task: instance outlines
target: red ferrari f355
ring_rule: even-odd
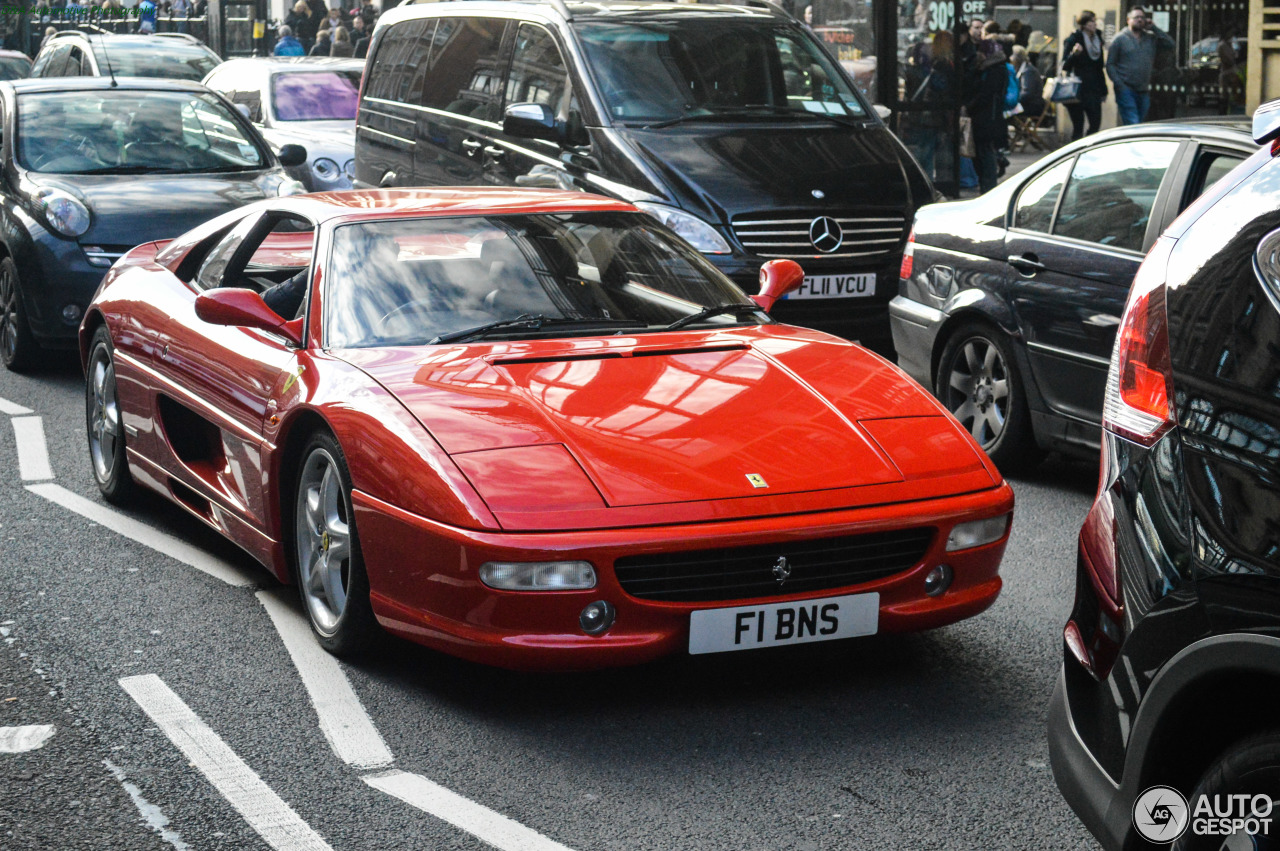
[[[766,310],[804,275],[792,260],[765,264],[760,295],[748,297],[675,234],[628,204],[583,194],[536,190],[363,190],[275,199],[228,213],[174,240],[137,246],[110,269],[81,328],[89,444],[95,478],[108,501],[125,501],[139,484],[161,493],[248,551],[283,581],[296,582],[318,640],[335,654],[356,652],[382,628],[447,653],[510,668],[585,668],[635,663],[665,654],[733,651],[935,627],[977,614],[994,602],[1013,509],[1012,491],[969,435],[935,400],[894,366],[849,341],[771,321]]]

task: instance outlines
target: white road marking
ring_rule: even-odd
[[[182,839],[181,835],[168,828],[169,820],[159,808],[145,799],[136,785],[128,781],[124,772],[109,760],[103,760],[103,763],[129,795],[139,812],[150,828],[178,851],[190,851],[190,846]]]
[[[0,753],[16,754],[35,750],[41,747],[54,735],[55,727],[51,725],[27,725],[12,727],[0,727]]]
[[[453,825],[502,851],[571,851],[567,847],[511,819],[457,794],[419,775],[394,770],[362,777],[367,784]]]
[[[55,484],[47,483],[26,486],[28,490],[96,523],[235,587],[255,586],[261,579],[194,546],[98,503],[91,501]]]
[[[46,441],[41,418],[36,416],[22,416],[11,420],[16,439],[20,474],[23,481],[47,480],[54,478],[49,459]]]
[[[11,416],[30,415],[34,411],[0,397],[0,413]]]
[[[287,598],[297,596],[288,590],[259,591],[256,596],[265,608],[296,667],[318,716],[321,730],[337,756],[345,762],[358,768],[378,768],[390,765],[394,758],[352,688],[338,661],[316,643],[307,620],[288,605]]]
[[[118,682],[174,744],[267,843],[278,851],[332,851],[331,847],[245,763],[157,676],[152,674],[122,678]]]

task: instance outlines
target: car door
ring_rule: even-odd
[[[256,524],[262,521],[265,508],[261,486],[262,430],[273,408],[272,395],[285,376],[297,367],[297,352],[281,337],[256,329],[208,324],[196,316],[194,298],[177,301],[158,331],[155,370],[162,379],[154,413],[180,466],[176,470],[189,485],[204,484],[203,493]],[[277,224],[269,212],[250,216],[236,226],[209,252],[192,282],[197,293],[225,285],[254,283],[241,277],[255,249]]]
[[[1054,178],[1064,181],[1055,194],[1051,186],[1041,184],[1036,215],[1016,216],[1005,240],[1008,259],[1008,297],[1024,339],[1029,365],[1044,403],[1057,415],[1089,424],[1100,423],[1106,376],[1116,333],[1133,278],[1145,252],[1158,233],[1159,220],[1153,220],[1152,211],[1161,209],[1170,184],[1169,169],[1186,142],[1168,138],[1127,140],[1088,149],[1056,167]],[[1027,192],[1036,184],[1033,180],[1019,198],[1018,207]]]
[[[485,169],[486,157],[502,155],[504,149],[495,144],[501,132],[501,106],[506,63],[504,48],[510,21],[479,17],[441,17],[437,23],[420,89],[414,152],[414,182],[418,185],[475,185],[497,182]]]

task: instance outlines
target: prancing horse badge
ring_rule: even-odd
[[[762,476],[758,474],[753,473],[745,475],[750,484],[755,488],[768,488],[769,486]]]

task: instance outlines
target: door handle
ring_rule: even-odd
[[[1010,255],[1007,259],[1008,264],[1025,274],[1034,274],[1037,272],[1043,271],[1047,268],[1045,264],[1039,262],[1037,257],[1033,254],[1025,254],[1023,255]]]
[[[461,146],[466,154],[469,156],[474,156],[479,152],[482,147],[482,143],[479,141],[468,137],[461,142]]]
[[[505,149],[492,145],[490,145],[483,148],[485,154],[495,160],[499,160],[503,158],[506,153]]]

